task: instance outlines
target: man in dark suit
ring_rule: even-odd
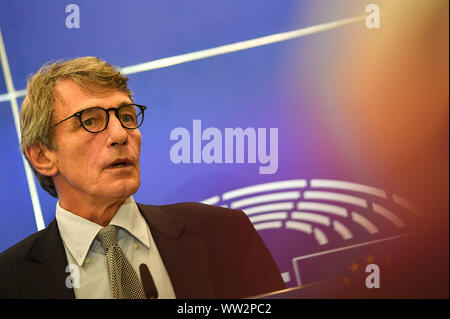
[[[285,288],[282,278],[272,257],[246,215],[240,211],[194,203],[185,203],[162,206],[137,205],[132,197],[140,185],[139,165],[141,138],[138,128],[143,122],[145,106],[134,104],[127,83],[128,79],[107,63],[93,57],[85,57],[44,66],[29,80],[27,96],[21,107],[21,147],[43,188],[58,199],[55,220],[45,229],[32,235],[0,254],[0,298],[238,298],[251,296]],[[145,265],[143,273],[140,265]]]

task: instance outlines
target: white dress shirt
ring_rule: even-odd
[[[61,207],[58,200],[56,207],[56,218],[70,268],[75,269],[72,273],[75,297],[79,299],[94,299],[112,298],[112,294],[107,273],[105,252],[100,242],[96,237],[102,226],[69,212]],[[109,224],[118,226],[118,244],[140,278],[139,265],[145,263],[148,267],[155,283],[159,299],[171,299],[175,298],[173,287],[164,264],[154,241],[147,223],[141,214],[133,198],[132,196],[125,201]],[[77,270],[79,270],[79,281],[76,280]]]

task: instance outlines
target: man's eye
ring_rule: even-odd
[[[132,122],[134,121],[134,117],[130,115],[123,115],[121,118],[123,123],[127,123]]]
[[[83,125],[87,127],[91,126],[95,124],[95,120],[93,118],[89,118],[91,119],[88,119],[84,121],[83,120]]]

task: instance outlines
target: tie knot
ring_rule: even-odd
[[[108,225],[99,231],[98,236],[99,240],[100,240],[105,251],[111,247],[112,246],[117,244],[118,243],[117,232],[117,227],[114,225]]]

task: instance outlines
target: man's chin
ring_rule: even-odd
[[[140,181],[119,181],[108,186],[106,190],[105,188],[104,195],[105,197],[114,198],[121,198],[125,199],[131,196],[136,193],[139,188],[140,184]]]

